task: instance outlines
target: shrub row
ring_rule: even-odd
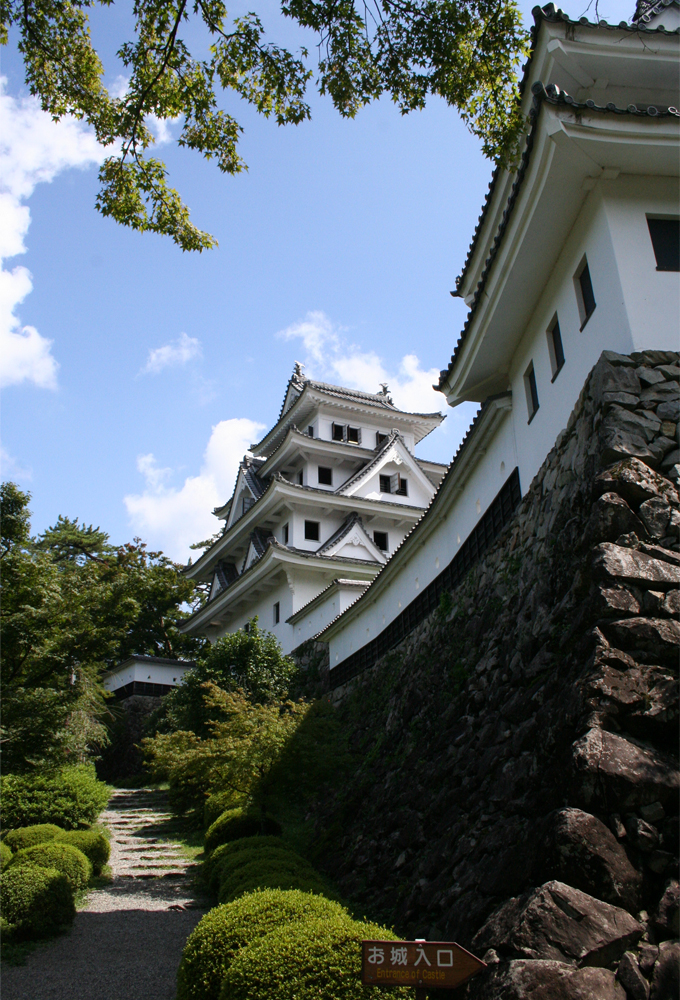
[[[68,830],[91,825],[108,802],[111,788],[96,778],[94,766],[83,764],[62,769],[53,773],[3,776],[0,783],[0,792],[2,799],[3,825],[7,830],[39,824],[55,824],[64,829]]]
[[[49,841],[21,849],[4,863],[0,881],[0,903],[3,931],[21,937],[40,936],[55,931],[62,925],[71,921],[75,915],[74,895],[87,886],[92,873],[92,866],[85,854],[72,844]],[[10,848],[3,844],[7,853]]]
[[[205,835],[205,850],[209,853],[222,844],[242,838],[260,835],[267,835],[280,836],[282,832],[280,824],[272,818],[255,813],[249,813],[240,808],[233,808],[224,811],[209,827]]]
[[[87,857],[78,848],[66,843],[50,842],[23,849],[17,852],[13,857],[8,870],[37,866],[46,869],[55,869],[64,875],[73,893],[80,891],[86,887],[92,874],[92,867]]]
[[[110,853],[109,841],[101,830],[64,830],[53,824],[41,824],[8,831],[4,836],[2,850],[9,853],[8,862],[13,852],[19,853],[41,844],[52,843],[64,843],[76,848],[84,854],[90,863],[93,874],[99,875],[108,861]]]

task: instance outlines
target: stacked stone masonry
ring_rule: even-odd
[[[332,694],[353,748],[353,773],[316,810],[318,860],[356,904],[407,936],[453,939],[486,958],[488,969],[454,994],[488,1000],[661,1000],[678,996],[678,656],[680,645],[680,457],[677,434],[680,411],[680,354],[648,351],[625,356],[605,352],[591,373],[569,420],[504,533],[447,601],[373,668]]]

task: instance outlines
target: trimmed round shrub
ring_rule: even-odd
[[[81,831],[61,831],[55,842],[69,844],[79,849],[88,859],[92,867],[93,875],[99,875],[109,859],[110,853],[110,844],[107,838],[101,830],[85,830]]]
[[[362,987],[361,982],[361,941],[365,939],[396,940],[394,933],[379,925],[352,920],[342,915],[318,919],[308,919],[292,925],[280,926],[265,937],[240,950],[226,971],[219,1000],[289,1000],[293,983],[295,1000],[374,1000],[378,998],[413,997],[410,987]]]
[[[4,923],[16,932],[38,936],[54,931],[61,925],[71,922],[75,915],[75,907],[71,888],[64,874],[52,868],[45,868],[33,864],[25,866],[12,865],[0,875],[0,903]]]
[[[204,805],[203,822],[204,829],[208,828],[226,811],[239,807],[239,795],[230,789],[225,791],[217,792],[209,796]]]
[[[228,903],[244,893],[260,889],[298,889],[305,892],[321,894],[328,894],[327,887],[315,869],[305,861],[294,855],[289,858],[276,857],[269,859],[260,858],[231,870],[223,872],[220,882],[218,897],[219,903]]]
[[[286,846],[280,838],[272,836],[255,836],[240,839],[219,845],[204,863],[203,875],[206,883],[212,891],[217,891],[218,883],[218,870],[226,857],[232,857],[250,849],[266,850],[270,848],[285,848]]]
[[[310,864],[290,848],[282,844],[277,846],[262,848],[254,847],[231,854],[223,855],[214,868],[210,883],[211,887],[219,888],[225,880],[238,870],[250,864],[257,863],[261,865],[282,865],[286,867],[292,864],[300,864],[308,866]]]
[[[3,825],[12,829],[34,825],[53,823],[65,829],[72,829],[92,825],[106,805],[110,796],[111,787],[97,780],[94,765],[83,764],[44,774],[12,775],[3,776],[0,785]]]
[[[227,810],[221,814],[216,821],[212,823],[205,835],[205,851],[210,852],[222,843],[226,843],[241,838],[259,835],[269,835],[280,836],[282,832],[280,824],[272,818],[251,813],[246,813],[240,808]]]
[[[65,876],[74,893],[86,887],[92,874],[92,866],[84,853],[74,846],[64,843],[51,842],[24,849],[18,852],[13,856],[11,867],[24,867],[35,865],[45,868],[54,868]]]
[[[280,926],[307,919],[331,919],[341,916],[349,919],[343,906],[322,897],[294,890],[284,891],[274,889],[250,893],[230,903],[216,907],[204,916],[187,940],[178,973],[177,1000],[218,1000],[222,983],[231,961],[240,949],[260,939]]]
[[[4,870],[11,861],[12,859],[12,852],[8,846],[4,843],[0,842],[0,870]]]
[[[52,841],[64,831],[59,827],[53,824],[38,824],[8,831],[3,838],[4,843],[14,852],[43,843]]]

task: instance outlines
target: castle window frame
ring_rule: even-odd
[[[332,436],[332,440],[340,442],[346,440],[347,430],[347,426],[333,422],[331,428]]]
[[[283,524],[282,533],[282,538],[284,546],[289,544],[289,523]]]
[[[557,314],[555,314],[547,330],[547,338],[551,365],[552,373],[551,383],[555,381],[565,364],[565,358],[559,322]]]
[[[304,525],[304,539],[318,542],[320,539],[320,522],[317,521],[305,520]]]
[[[318,466],[318,482],[320,485],[333,486],[332,472],[332,468]]]
[[[279,624],[280,620],[280,602],[276,601],[273,606],[273,624],[275,625]]]
[[[646,218],[653,250],[655,255],[657,271],[676,272],[680,271],[680,218],[667,216],[647,216]]]
[[[391,476],[387,475],[380,474],[379,481],[380,493],[385,493],[389,494],[392,492],[391,483]]]
[[[396,495],[404,496],[408,496],[408,479],[395,472],[391,477],[391,492]]]
[[[314,438],[314,427],[310,424],[307,428],[307,434],[310,438]]]
[[[242,516],[244,516],[252,507],[255,503],[255,499],[253,497],[245,496],[242,499]]]
[[[376,449],[380,448],[388,439],[388,434],[377,431],[376,434],[376,446],[375,444]]]
[[[587,256],[584,255],[574,276],[574,283],[581,322],[580,330],[582,332],[594,312],[597,305],[594,294],[593,286]]]
[[[300,486],[304,485],[304,470],[300,469],[297,474],[297,482]]]
[[[359,445],[361,444],[361,428],[357,427],[353,427],[348,425],[346,430],[347,432],[347,443],[353,443]]]
[[[524,376],[524,382],[527,404],[527,408],[529,416],[528,423],[531,423],[539,409],[540,405],[537,389],[536,379],[534,365],[532,360],[526,370]]]
[[[373,539],[377,548],[384,552],[389,551],[389,536],[387,532],[379,531],[373,531]]]

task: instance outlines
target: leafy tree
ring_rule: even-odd
[[[263,703],[284,697],[297,668],[292,658],[283,655],[279,643],[271,633],[258,628],[257,617],[250,621],[248,631],[239,630],[205,646],[195,668],[185,674],[182,685],[168,695],[155,721],[159,729],[165,731],[181,730],[191,731],[201,737],[207,735],[212,721],[219,720],[219,701],[205,699],[205,683],[211,683],[225,690],[242,689],[252,702]]]
[[[226,691],[209,682],[202,685],[202,693],[208,714],[221,720],[208,723],[209,737],[202,738],[188,731],[160,734],[141,743],[155,775],[169,779],[173,804],[181,809],[202,808],[206,798],[216,791],[230,790],[243,799],[255,802],[265,812],[273,789],[272,776],[287,744],[309,710],[309,704],[286,701],[263,704],[250,701],[242,690]]]
[[[14,484],[5,483],[0,492],[2,527],[1,679],[2,683],[2,762],[4,771],[17,773],[79,761],[107,738],[101,722],[106,708],[100,673],[134,652],[180,657],[198,652],[203,642],[180,635],[177,626],[181,604],[192,600],[193,588],[174,565],[159,553],[149,553],[139,540],[116,549],[102,530],[63,518],[37,538],[30,538],[29,494],[20,492]]]
[[[92,124],[98,140],[112,151],[101,167],[97,209],[122,224],[171,236],[183,250],[202,250],[216,245],[213,237],[195,227],[178,193],[167,185],[165,163],[147,153],[155,141],[147,119],[182,119],[178,144],[217,161],[219,170],[233,175],[246,167],[236,148],[242,128],[233,116],[218,105],[220,90],[246,101],[279,124],[298,123],[311,116],[305,93],[313,74],[305,47],[297,54],[266,40],[262,19],[254,12],[230,20],[223,0],[137,0],[134,6],[134,36],[116,49],[129,80],[123,97],[113,97],[101,82],[105,69],[89,35],[88,8],[111,6],[111,0],[0,0],[0,40],[7,41],[9,27],[16,28],[29,88],[55,120],[69,113]],[[363,105],[387,93],[403,113],[423,107],[429,94],[439,95],[459,111],[471,130],[481,138],[485,154],[503,162],[510,156],[523,125],[516,100],[516,68],[527,51],[528,41],[516,0],[281,0],[281,12],[314,35],[317,52],[316,87],[329,96],[342,116],[353,117]],[[195,58],[183,36],[207,32],[211,42],[207,58]]]

